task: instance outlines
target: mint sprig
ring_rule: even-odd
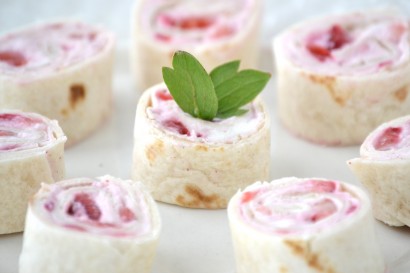
[[[253,100],[265,87],[271,76],[269,73],[250,69],[239,71],[240,61],[234,61],[223,64],[213,69],[209,75],[197,59],[192,55],[187,52],[182,51],[178,51],[174,54],[172,64],[173,68],[166,67],[162,67],[163,79],[175,101],[183,111],[197,118],[208,120],[213,120],[215,117],[222,118],[242,115],[248,111],[240,108]]]

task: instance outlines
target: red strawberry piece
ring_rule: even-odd
[[[189,131],[180,121],[174,120],[166,120],[163,125],[168,128],[172,129],[182,135],[185,135],[190,136],[190,132]]]
[[[125,222],[129,222],[136,219],[135,214],[128,208],[124,206],[120,208],[119,213],[121,219]]]
[[[178,22],[179,27],[182,29],[188,30],[197,29],[204,29],[209,27],[213,22],[214,21],[208,18],[192,17],[187,17],[189,18],[185,18]]]
[[[402,132],[402,128],[400,127],[390,127],[386,129],[385,129],[382,134],[377,137],[374,143],[374,146],[376,150],[384,151],[387,150],[394,148],[400,141],[400,137]]]
[[[315,44],[307,44],[307,48],[315,57],[321,61],[323,61],[327,58],[331,56],[331,54],[329,50],[325,48]]]
[[[173,98],[171,94],[165,90],[161,90],[161,91],[156,92],[156,97],[161,100],[165,101],[169,100],[173,100]]]
[[[255,191],[251,191],[249,192],[245,192],[242,194],[241,203],[246,203],[252,200],[257,194],[257,192]]]
[[[27,59],[25,57],[22,53],[15,51],[9,50],[7,51],[0,51],[0,62],[5,62],[12,66],[16,66],[17,67],[25,65],[27,63]]]
[[[348,34],[341,26],[337,25],[333,25],[324,35],[326,35],[325,42],[322,41],[324,36],[319,36],[315,37],[307,43],[306,48],[317,58],[321,61],[323,61],[331,56],[331,51],[342,47],[349,42]]]
[[[101,216],[101,212],[97,205],[95,204],[94,200],[92,200],[88,194],[84,193],[81,193],[76,195],[73,202],[70,206],[67,212],[68,212],[69,215],[76,215],[79,211],[81,207],[84,209],[89,219],[97,221],[99,220]]]
[[[330,35],[328,44],[328,48],[331,50],[340,48],[349,42],[348,36],[346,31],[340,26],[339,25],[335,25],[331,27],[330,31]]]

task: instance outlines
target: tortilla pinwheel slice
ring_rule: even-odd
[[[410,226],[410,188],[409,184],[410,170],[410,116],[405,116],[385,123],[376,128],[365,140],[360,148],[360,157],[347,161],[348,165],[353,172],[370,193],[375,218],[391,226]]]
[[[131,51],[132,55],[131,63],[136,83],[143,91],[155,84],[162,82],[161,67],[170,66],[173,54],[178,50],[188,51],[197,57],[207,70],[228,61],[237,59],[242,61],[242,68],[256,68],[258,61],[258,54],[259,36],[262,13],[262,0],[227,0],[223,1],[213,0],[200,0],[195,2],[188,0],[158,0],[154,1],[146,0],[136,0],[132,15],[131,29],[132,45]]]
[[[265,182],[257,182],[239,192],[230,200],[228,208],[228,217],[233,241],[236,263],[236,273],[243,273],[249,272],[260,273],[268,272],[277,273],[296,273],[303,272],[307,273],[328,272],[349,273],[354,272],[385,273],[385,268],[382,255],[376,240],[374,229],[374,222],[371,212],[370,201],[364,192],[357,187],[342,182],[316,178],[307,178],[303,179],[291,177]]]
[[[0,109],[17,109],[25,111],[39,113],[52,119],[58,120],[68,139],[67,144],[71,145],[85,138],[93,132],[97,130],[108,117],[112,108],[112,72],[114,48],[114,37],[112,33],[102,28],[77,21],[61,20],[27,26],[0,36]]]
[[[66,137],[57,122],[35,113],[31,113],[14,110],[0,110],[0,117],[0,204],[0,234],[19,232],[23,230],[28,200],[39,189],[42,182],[47,183],[52,183],[63,178],[65,174],[64,157],[64,145],[66,141]]]
[[[62,273],[69,272],[88,273],[101,272],[112,273],[151,272],[151,268],[161,227],[160,217],[155,202],[141,183],[129,180],[123,180],[106,175],[96,179],[86,178],[76,178],[68,180],[60,181],[52,185],[43,184],[41,188],[32,199],[29,205],[24,235],[22,252],[20,256],[20,273]]]
[[[410,35],[408,19],[397,12],[388,9],[356,12],[325,17],[300,23],[285,30],[275,38],[273,47],[276,62],[277,78],[278,113],[283,126],[297,136],[317,144],[328,145],[354,145],[362,143],[366,136],[381,123],[410,113],[409,79],[410,67]]]

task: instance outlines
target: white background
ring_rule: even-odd
[[[92,177],[109,174],[123,178],[129,178],[131,168],[132,136],[135,108],[140,90],[134,90],[128,68],[128,53],[130,21],[132,0],[73,0],[69,1],[47,0],[0,0],[0,33],[31,22],[51,18],[72,17],[104,25],[116,33],[118,40],[114,87],[115,103],[112,116],[102,128],[85,141],[66,151],[66,168],[68,177],[76,177],[85,176]],[[164,204],[158,204],[163,222],[163,228],[153,273],[235,273],[234,263],[228,224],[225,210],[192,210]],[[358,147],[330,148],[314,145],[295,138],[282,129],[277,120],[275,110],[275,81],[274,76],[262,95],[268,104],[272,119],[271,179],[287,176],[310,177],[321,177],[340,180],[360,185],[346,166],[346,160],[358,156]],[[263,35],[261,39],[261,68],[273,72],[270,44],[272,38],[277,32],[291,23],[318,14],[330,13],[365,7],[376,7],[384,3],[394,4],[406,13],[410,15],[410,1],[367,1],[351,0],[347,1],[305,0],[266,0]],[[410,228],[391,228],[375,220],[377,234],[390,273],[410,273]],[[21,248],[22,238],[21,234],[0,236],[0,273],[14,273],[18,271],[18,258]],[[1,179],[0,183],[7,183],[6,179]]]

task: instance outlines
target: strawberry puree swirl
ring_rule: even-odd
[[[196,44],[200,44],[204,43],[232,37],[241,31],[247,22],[248,15],[254,3],[249,0],[237,0],[215,1],[203,0],[195,1],[177,0],[171,1],[157,0],[155,1],[147,1],[147,4],[143,7],[144,13],[142,17],[142,24],[147,31],[153,35],[153,39],[164,43],[177,45]]]
[[[409,60],[410,39],[409,32],[409,24],[407,19],[395,13],[372,13],[366,14],[358,12],[346,15],[329,17],[294,27],[284,38],[282,46],[286,48],[285,52],[290,60],[302,68],[306,68],[313,72],[331,75],[362,75],[391,70],[406,64]]]
[[[86,178],[74,180],[68,180],[61,183],[50,185],[43,185],[43,193],[40,199],[35,205],[35,209],[46,219],[53,224],[72,230],[97,234],[113,236],[142,236],[148,234],[152,226],[148,204],[142,192],[130,183],[121,183],[113,178],[107,177],[102,177],[96,180]]]
[[[27,150],[45,146],[50,144],[52,141],[56,140],[56,136],[54,133],[54,128],[50,122],[37,115],[12,112],[2,112],[0,115],[0,153],[11,152],[23,150]]]
[[[46,75],[51,72],[55,72],[84,61],[102,51],[112,38],[110,34],[99,29],[76,21],[62,23],[58,22],[40,25],[34,27],[4,35],[0,39],[0,73],[3,74],[17,76],[21,75],[37,77],[42,75]]]
[[[257,183],[244,190],[240,195],[238,207],[239,214],[243,222],[255,229],[268,233],[273,233],[285,235],[308,235],[333,226],[342,221],[358,210],[360,206],[359,199],[349,191],[339,182],[320,179],[294,179],[291,181],[278,180],[273,183]]]

